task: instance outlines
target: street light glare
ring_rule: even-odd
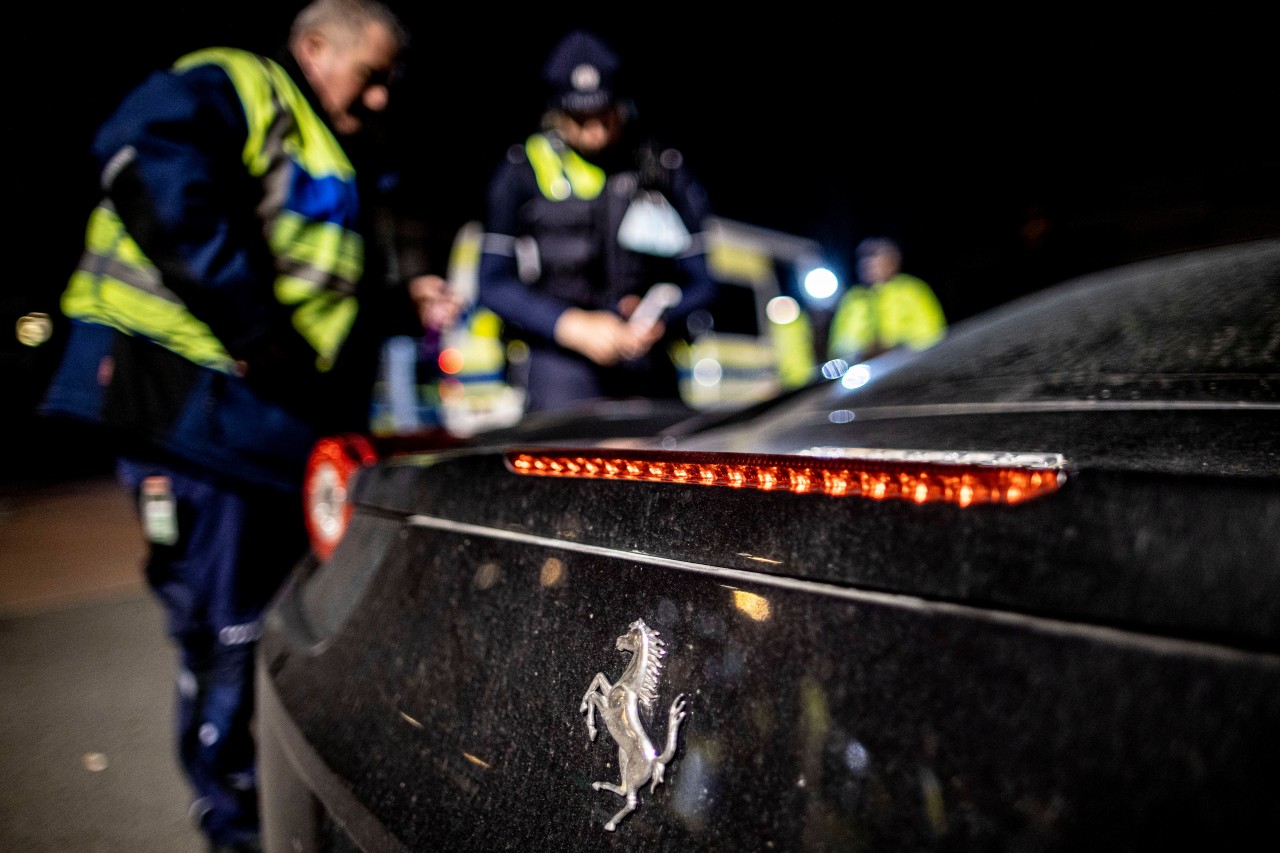
[[[819,267],[810,271],[804,278],[804,287],[809,296],[815,299],[826,299],[834,295],[838,286],[838,280],[834,273],[826,268]]]

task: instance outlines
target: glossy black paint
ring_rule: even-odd
[[[1068,474],[1059,492],[1020,505],[964,507],[661,484],[532,478],[504,466],[504,447],[558,443],[582,425],[512,432],[437,452],[398,455],[359,475],[354,526],[327,564],[301,564],[265,624],[259,673],[264,799],[268,850],[603,849],[642,850],[1058,850],[1273,849],[1280,828],[1280,391],[1280,241],[1120,270],[1011,307],[908,360],[877,359],[861,388],[829,381],[739,416],[649,421],[660,433],[646,442],[615,422],[609,440],[675,449],[791,453],[819,446],[1061,452]],[[614,640],[641,617],[668,643],[656,706],[641,721],[656,744],[667,734],[666,708],[683,692],[690,708],[665,779],[613,833],[602,827],[623,801],[590,783],[618,780],[617,746],[605,730],[590,742],[579,704],[597,672],[613,682],[629,662]]]
[[[955,846],[989,849],[1142,849],[1176,841],[1246,842],[1256,830],[1275,838],[1275,739],[1259,738],[1280,716],[1280,673],[1274,656],[897,596],[843,595],[833,588],[792,588],[637,560],[497,541],[458,532],[417,529],[395,532],[396,543],[347,623],[316,654],[292,647],[275,631],[264,651],[274,693],[317,753],[406,849],[519,849],[533,836],[544,849],[766,849],[826,849]],[[658,713],[644,724],[655,740],[666,732],[662,709],[681,691],[693,697],[680,752],[667,779],[612,836],[600,827],[620,804],[615,795],[591,790],[590,782],[617,776],[616,748],[606,734],[590,743],[577,706],[596,671],[617,679],[628,659],[612,642],[638,614],[652,621],[669,645]],[[734,606],[741,595],[753,596],[754,611]]]
[[[751,572],[1011,608],[1015,610],[1256,645],[1280,635],[1280,574],[1275,571],[1280,545],[1280,495],[1273,480],[1086,472],[1073,473],[1059,493],[1021,505],[960,507],[661,484],[522,477],[507,473],[498,454],[435,459],[426,478],[416,465],[389,465],[365,478],[357,497],[374,504],[370,492],[434,517]]]

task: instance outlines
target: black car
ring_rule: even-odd
[[[1153,260],[1064,283],[958,324],[932,349],[828,368],[829,379],[738,412],[687,416],[628,403],[609,417],[527,425],[429,449],[379,448],[352,437],[321,443],[314,458],[316,553],[297,568],[266,622],[259,660],[259,731],[267,851],[351,850],[1274,850],[1280,842],[1280,241],[1266,240]]]

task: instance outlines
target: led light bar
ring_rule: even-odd
[[[1017,504],[1053,492],[1066,481],[1066,461],[1058,454],[986,452],[952,452],[842,448],[815,448],[800,455],[765,455],[716,452],[693,452],[599,449],[532,448],[507,451],[504,459],[509,470],[520,475],[673,483],[881,500],[898,499],[919,503],[946,502],[963,507],[975,504]]]

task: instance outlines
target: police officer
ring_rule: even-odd
[[[717,288],[708,270],[704,230],[710,212],[705,190],[689,171],[679,151],[661,147],[640,133],[634,105],[624,93],[619,55],[594,34],[577,30],[564,37],[550,54],[541,75],[550,95],[541,130],[510,149],[490,180],[478,278],[478,300],[503,320],[505,335],[528,348],[521,367],[529,412],[560,410],[589,400],[637,397],[679,399],[679,381],[666,347],[688,331],[684,320],[713,302]],[[628,322],[639,301],[658,284],[657,292],[679,297],[655,322]]]
[[[405,328],[422,332],[422,320],[447,305],[439,276],[420,276],[404,286],[385,287],[374,271],[366,177],[350,157],[351,142],[387,104],[389,80],[407,37],[397,17],[378,0],[313,0],[295,18],[285,51],[276,59],[230,48],[203,49],[148,77],[107,119],[92,143],[104,196],[89,218],[84,252],[61,300],[72,330],[42,406],[45,414],[77,418],[108,427],[120,444],[119,478],[139,504],[149,546],[146,579],[167,610],[168,630],[180,649],[177,750],[194,792],[193,811],[213,850],[259,850],[252,714],[254,656],[264,608],[306,548],[300,489],[307,452],[321,432],[366,427],[377,323],[400,312]]]
[[[923,349],[933,345],[944,335],[947,323],[941,304],[927,282],[902,271],[902,253],[898,243],[886,237],[868,237],[859,243],[855,251],[861,284],[850,288],[841,298],[832,319],[828,335],[828,353],[830,357],[851,360],[864,360],[900,346]]]

